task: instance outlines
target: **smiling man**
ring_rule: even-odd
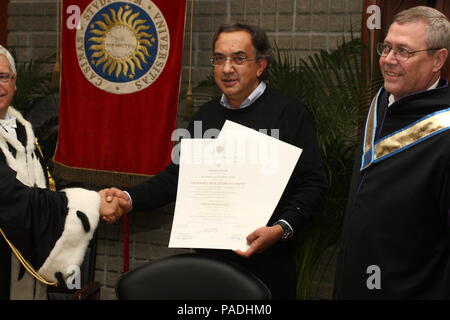
[[[450,299],[450,92],[447,80],[441,78],[441,70],[447,59],[450,46],[450,24],[445,15],[429,7],[420,6],[403,11],[396,15],[383,42],[378,44],[379,62],[384,79],[384,84],[370,106],[362,143],[358,150],[346,211],[341,249],[337,265],[335,292],[336,299]]]
[[[13,98],[16,87],[16,80],[14,75],[11,71],[8,60],[4,55],[0,55],[0,81],[2,84],[0,88],[0,119],[5,119],[7,112],[9,106]]]
[[[259,58],[252,44],[251,34],[245,31],[237,31],[233,32],[223,32],[216,35],[212,62],[215,66],[214,71],[214,78],[217,85],[223,93],[222,103],[236,109],[241,107],[241,105],[251,93],[255,91],[260,84],[260,77],[266,69],[268,62],[265,55],[260,54]]]
[[[199,250],[204,254],[232,261],[255,273],[268,285],[274,299],[296,299],[296,279],[295,242],[292,236],[298,236],[302,227],[311,216],[319,211],[326,188],[326,184],[312,116],[299,100],[267,87],[265,83],[271,58],[271,49],[265,32],[259,28],[237,23],[232,25],[224,25],[219,28],[213,39],[213,54],[211,60],[215,82],[224,94],[202,106],[188,126],[191,137],[200,138],[194,135],[194,122],[201,121],[202,137],[205,131],[212,129],[221,129],[227,119],[245,126],[270,133],[274,129],[279,130],[279,139],[301,148],[303,152],[283,194],[267,226],[262,226],[247,236],[250,247],[246,252],[221,250]],[[176,199],[178,176],[178,166],[172,162],[165,170],[142,184],[127,190],[134,210],[148,210],[164,205]],[[107,194],[128,199],[128,195],[112,187]],[[109,217],[113,222],[119,215]]]
[[[34,132],[30,123],[15,109],[11,105],[16,88],[16,79],[17,75],[14,61],[9,51],[0,45],[0,229],[4,232],[0,237],[0,300],[12,299],[16,300],[47,299],[47,287],[27,273],[13,253],[14,251],[3,237],[3,234],[22,255],[47,283],[58,282],[61,286],[73,273],[72,267],[81,265],[87,247],[97,226],[100,212],[107,214],[118,209],[103,201],[97,192],[79,188],[69,188],[56,192],[47,189],[47,180],[36,149]]]

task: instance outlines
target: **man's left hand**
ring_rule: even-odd
[[[242,257],[249,258],[256,253],[261,253],[273,246],[277,242],[282,238],[283,234],[283,228],[279,225],[268,227],[262,227],[257,229],[249,235],[247,237],[247,243],[251,246],[247,251],[235,250],[236,254]]]

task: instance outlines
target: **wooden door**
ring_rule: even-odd
[[[0,44],[4,46],[7,46],[7,26],[8,10],[8,6],[9,0],[1,0],[0,3]]]
[[[450,19],[450,1],[448,0],[437,0],[436,3],[435,8],[441,11],[442,12]],[[449,59],[448,57],[446,65],[444,67],[442,74],[443,78],[445,78],[448,80],[450,80],[450,64]]]
[[[393,20],[393,17],[399,12],[415,6],[421,5],[433,7],[442,12],[450,19],[450,0],[364,0],[363,14],[361,34],[363,42],[365,43],[367,48],[364,58],[370,74],[364,75],[367,80],[371,79],[379,70],[378,63],[379,58],[374,49],[377,42],[382,42],[387,33],[389,27]],[[377,30],[369,30],[366,25],[369,14],[366,13],[367,9],[370,5],[377,5],[381,10],[381,29]],[[442,72],[442,77],[450,80],[450,64],[447,59],[447,63]]]

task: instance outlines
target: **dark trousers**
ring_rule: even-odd
[[[252,257],[248,259],[242,258],[232,251],[228,250],[210,250],[202,249],[196,251],[200,254],[228,261],[238,265],[251,272],[263,281],[270,290],[272,295],[272,300],[289,300],[296,299],[297,282],[296,271],[295,248],[285,244],[285,243],[277,244],[262,254],[256,254]]]

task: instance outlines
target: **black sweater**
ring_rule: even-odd
[[[279,129],[279,139],[303,149],[301,156],[275,211],[269,222],[269,226],[280,219],[285,219],[294,228],[294,233],[309,217],[320,209],[326,186],[322,163],[317,142],[313,118],[307,109],[299,100],[272,89],[268,88],[251,106],[241,109],[228,109],[220,105],[220,98],[214,99],[202,106],[193,118],[187,128],[190,134],[190,138],[200,138],[199,134],[201,130],[201,138],[207,129],[221,129],[226,119],[257,130],[264,130],[270,135],[272,129]],[[174,201],[176,197],[178,174],[178,166],[172,162],[165,170],[141,184],[128,189],[133,202],[133,209],[138,210],[153,209]]]

